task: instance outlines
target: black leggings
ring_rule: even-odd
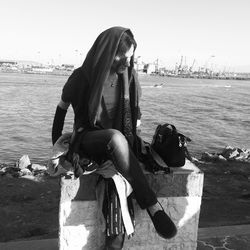
[[[120,131],[113,129],[105,129],[101,130],[88,131],[83,137],[81,143],[81,147],[84,152],[95,159],[95,158],[99,159],[104,157],[112,160],[115,167],[128,181],[131,185],[136,199],[140,207],[144,209],[157,203],[157,199],[155,194],[150,187],[142,170],[136,157],[132,151],[124,135]]]

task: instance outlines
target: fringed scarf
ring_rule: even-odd
[[[88,123],[91,128],[95,128],[98,117],[100,117],[101,105],[103,94],[104,84],[108,77],[115,57],[120,40],[124,32],[128,32],[133,36],[130,30],[122,27],[113,27],[100,34],[89,51],[81,68],[85,81],[83,84],[87,84],[88,94],[88,98],[86,101],[86,93],[81,93],[78,102],[78,114],[81,114],[78,120],[86,120],[86,117],[80,117],[86,115],[84,106],[88,105]],[[119,75],[118,80],[121,87],[121,95],[119,101],[117,113],[114,123],[115,124],[114,128],[120,130],[126,137],[129,143],[136,153],[135,139],[136,137],[136,124],[139,113],[139,103],[140,87],[134,72],[133,66],[134,57],[131,58],[130,66],[126,71]],[[115,203],[117,199],[114,188],[112,188],[108,199],[115,198],[113,201],[111,207]],[[108,235],[115,235],[123,232],[122,226],[116,226],[119,230],[116,232],[107,230]],[[111,214],[107,210],[107,218],[110,218]],[[119,216],[120,213],[118,209],[115,216]],[[121,225],[121,221],[117,224]]]
[[[130,96],[128,74],[127,69],[122,76],[121,74],[118,78],[119,83],[121,87],[121,94],[120,103],[118,107],[115,124],[117,124],[115,128],[119,130],[124,134],[128,141],[131,146],[133,146],[134,142],[133,124],[132,122],[133,120],[131,110],[130,100]]]

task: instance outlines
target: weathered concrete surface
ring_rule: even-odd
[[[125,240],[124,249],[138,250],[140,249],[147,250],[180,249],[187,250],[196,249],[197,243],[197,235],[203,183],[203,174],[192,163],[188,162],[183,168],[173,169],[172,173],[168,175],[161,174],[157,175],[147,174],[147,178],[151,186],[157,194],[159,200],[166,211],[177,225],[178,231],[177,236],[169,240],[165,240],[158,236],[150,219],[146,212],[141,210],[135,202],[135,217],[136,221],[135,236],[129,240]],[[61,250],[72,249],[93,249],[100,250],[104,244],[105,235],[104,233],[105,229],[100,221],[99,211],[95,197],[95,191],[94,187],[98,177],[94,175],[92,176],[83,176],[79,179],[75,180],[62,179],[61,184],[61,196],[59,216],[60,231],[59,234],[59,244]]]
[[[159,198],[159,200],[163,206],[165,210],[170,216],[176,224],[178,229],[178,232],[176,236],[170,240],[166,240],[158,236],[150,219],[146,212],[136,207],[136,226],[135,230],[136,234],[131,240],[126,240],[124,245],[124,249],[139,250],[146,249],[151,250],[180,249],[187,250],[196,249],[197,232],[198,226],[200,205],[201,201],[200,197],[171,197],[167,198]]]

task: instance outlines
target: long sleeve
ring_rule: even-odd
[[[54,118],[52,129],[52,140],[53,146],[57,140],[62,134],[62,132],[64,124],[65,118],[67,111],[67,110],[60,108],[62,107],[57,106],[57,107]]]

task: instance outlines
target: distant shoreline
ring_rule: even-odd
[[[240,76],[234,77],[219,77],[203,76],[169,76],[167,77],[179,78],[183,78],[198,79],[204,79],[219,80],[247,80],[245,81],[250,80],[250,77],[238,77]]]
[[[139,72],[139,76],[151,77],[155,77],[164,78],[164,77],[171,78],[179,78],[196,79],[203,79],[220,80],[242,80],[249,81],[250,79],[250,75],[249,73],[249,77],[235,76],[205,76],[199,75],[201,76],[195,75],[166,75],[162,76],[157,74],[146,74],[142,73],[141,75]]]
[[[12,71],[0,70],[0,73],[15,74],[24,74],[41,75],[52,75],[65,76],[69,76],[71,75],[73,71],[63,71],[47,72],[40,72],[24,71]]]
[[[139,72],[139,75],[147,77],[148,76],[152,77],[173,78],[179,78],[198,79],[202,79],[221,80],[238,80],[249,81],[250,79],[250,75],[249,77],[233,76],[232,77],[226,76],[204,76],[184,75],[166,75],[162,76],[157,74],[140,74]],[[42,72],[22,71],[18,71],[4,70],[0,70],[0,73],[5,73],[10,74],[14,73],[19,74],[25,74],[42,75],[46,75],[65,76],[69,76],[71,75],[73,71],[65,71],[59,70],[52,72]]]

